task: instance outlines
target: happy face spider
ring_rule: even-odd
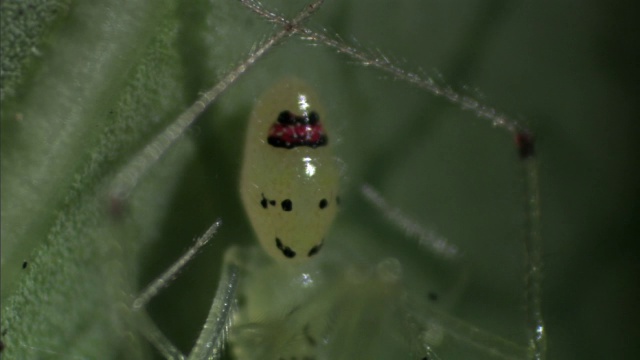
[[[437,285],[411,275],[425,271],[412,269],[410,258],[389,256],[388,249],[382,250],[356,241],[326,250],[323,239],[328,223],[319,227],[307,226],[308,232],[292,233],[284,217],[294,209],[294,198],[311,194],[310,198],[318,197],[318,208],[322,210],[321,201],[336,197],[337,192],[334,180],[324,180],[309,187],[304,191],[292,184],[301,178],[294,174],[282,180],[277,157],[268,153],[271,147],[279,148],[274,155],[298,146],[283,146],[295,141],[281,126],[306,126],[315,146],[306,146],[312,149],[319,147],[318,139],[332,134],[319,134],[309,126],[316,126],[318,114],[305,113],[305,107],[293,105],[305,91],[291,91],[288,83],[266,101],[270,111],[255,110],[252,121],[259,117],[264,129],[259,132],[265,139],[250,135],[247,139],[252,139],[266,148],[246,152],[263,156],[260,161],[245,154],[245,168],[258,169],[254,175],[243,175],[242,193],[246,207],[263,248],[282,263],[273,263],[260,251],[234,248],[226,255],[224,275],[206,325],[190,357],[197,358],[206,350],[218,354],[231,323],[231,339],[235,354],[241,358],[346,358],[380,356],[393,358],[399,354],[408,358],[438,358],[431,348],[441,342],[442,334],[448,334],[467,346],[499,358],[542,357],[544,340],[538,308],[531,311],[534,337],[529,350],[450,317],[435,302],[443,297]],[[528,131],[492,110],[447,88],[439,88],[430,80],[422,80],[395,67],[385,57],[370,59],[366,62],[437,93],[514,134],[521,161],[529,162],[533,156],[533,140]],[[400,228],[417,237],[441,258],[457,255],[454,247],[436,235],[425,235],[426,231],[395,210],[369,185],[360,188],[365,198]],[[290,22],[259,7],[255,3],[246,2],[253,10],[273,21],[283,23],[283,30],[267,40],[267,44],[283,33],[294,31],[305,33],[306,37],[329,45],[362,61],[366,54],[299,26],[299,18]],[[154,330],[149,337],[166,356],[178,356],[179,351]],[[176,270],[170,270],[143,293],[136,303],[137,308],[141,307]],[[283,261],[316,255],[321,248],[327,255],[299,266],[281,266]],[[264,189],[283,181],[289,185],[276,190],[277,196],[266,194]],[[243,302],[236,315],[232,316],[232,301],[238,295]],[[312,152],[303,156],[298,154],[295,160],[303,165],[303,159],[315,159]],[[298,216],[319,216],[303,207]],[[529,255],[535,257],[538,251],[535,244],[527,249]],[[527,190],[535,201],[537,191],[534,187]],[[527,174],[535,179],[535,169],[529,168]],[[537,274],[533,271],[528,273],[535,284]],[[281,234],[291,235],[289,242],[280,238]],[[530,211],[531,220],[535,221],[536,211]],[[276,220],[266,213],[275,210]],[[534,229],[526,236],[537,237]],[[295,240],[307,235],[311,240]],[[253,130],[254,124],[249,123],[249,135]],[[286,99],[282,106],[278,101],[282,98]]]

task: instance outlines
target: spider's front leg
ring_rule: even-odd
[[[218,220],[188,249],[186,253],[182,256],[160,276],[149,284],[134,301],[132,307],[135,313],[134,320],[136,326],[166,359],[218,359],[223,350],[230,322],[238,284],[238,267],[235,262],[226,260],[234,257],[226,256],[217,289],[209,313],[196,343],[188,357],[181,353],[161,331],[143,310],[144,306],[174,279],[178,274],[208,242],[214,235],[221,222]]]

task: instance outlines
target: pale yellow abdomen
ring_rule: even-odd
[[[249,121],[243,163],[240,188],[243,204],[262,247],[273,257],[279,260],[294,262],[303,261],[318,254],[323,246],[326,234],[336,214],[338,203],[337,195],[339,178],[335,160],[331,151],[331,134],[326,131],[323,109],[319,106],[316,95],[298,79],[287,79],[278,83],[263,94],[258,101]]]

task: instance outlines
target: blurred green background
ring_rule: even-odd
[[[461,247],[464,265],[451,264],[470,273],[465,293],[450,302],[452,314],[517,342],[524,339],[522,238],[524,227],[522,173],[509,134],[459,107],[323,47],[291,39],[254,65],[153,169],[123,208],[107,201],[106,189],[117,170],[203,91],[244,58],[253,44],[266,38],[273,28],[233,0],[176,2],[168,1],[7,1],[0,2],[2,67],[1,173],[2,187],[2,336],[5,358],[136,358],[151,354],[127,324],[130,296],[165,269],[218,216],[225,222],[214,242],[149,308],[161,328],[185,351],[191,347],[210,304],[224,249],[231,244],[252,244],[254,240],[236,191],[245,124],[255,98],[281,76],[297,75],[316,87],[326,103],[328,125],[335,134],[335,151],[345,164],[343,207],[327,246],[345,241],[364,242],[396,257],[412,251],[400,232],[387,224],[362,200],[357,188],[368,182],[405,213]],[[406,70],[418,71],[530,126],[537,136],[545,261],[543,308],[548,328],[550,359],[633,359],[640,356],[638,262],[638,86],[639,80],[636,2],[568,1],[401,1],[329,0],[308,25],[337,35],[367,52],[379,50]],[[269,0],[263,4],[292,16],[304,2]]]

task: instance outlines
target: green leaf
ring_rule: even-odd
[[[187,140],[183,141],[141,187],[128,204],[111,203],[106,188],[121,165],[182,109],[184,95],[178,56],[175,48],[177,23],[172,2],[111,2],[74,4],[60,26],[36,34],[30,43],[49,43],[37,59],[19,58],[22,62],[37,62],[37,66],[22,66],[33,71],[22,85],[24,96],[6,96],[3,102],[2,115],[2,326],[5,358],[74,357],[112,357],[122,351],[129,328],[127,310],[131,294],[136,291],[137,259],[144,245],[158,237],[158,229],[181,169],[193,151]]]

